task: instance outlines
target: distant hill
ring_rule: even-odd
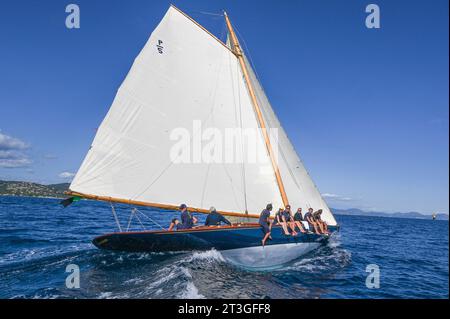
[[[70,183],[65,183],[45,185],[30,182],[14,181],[4,181],[0,180],[0,195],[41,197],[55,197],[60,198],[65,197],[64,192],[68,190]],[[332,213],[339,215],[370,216],[406,218],[425,219],[431,219],[431,215],[426,215],[416,212],[408,212],[404,213],[398,212],[394,213],[376,212],[373,211],[369,212],[354,208],[350,209],[336,209],[332,208]],[[436,219],[441,220],[449,220],[449,214],[438,213]]]
[[[41,197],[58,197],[60,198],[65,196],[64,193],[68,188],[70,184],[66,183],[55,184],[45,185],[30,182],[14,181],[0,181],[0,195],[22,196]]]
[[[403,218],[426,219],[431,219],[431,215],[427,215],[416,212],[404,212],[406,213],[398,212],[393,213],[377,212],[373,212],[375,211],[368,212],[358,209],[332,209],[332,212],[337,215],[343,215],[366,216],[390,217]],[[439,213],[435,216],[437,220],[449,220],[449,214]]]

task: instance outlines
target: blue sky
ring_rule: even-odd
[[[225,8],[244,41],[271,102],[311,175],[331,206],[340,208],[355,207],[366,210],[438,212],[448,212],[449,175],[448,24],[448,1],[255,1],[172,1],[218,36],[222,33],[224,26],[223,18],[199,12],[219,12]],[[76,172],[100,124],[134,59],[167,9],[169,1],[117,1],[94,0],[72,1],[81,8],[81,29],[70,30],[65,27],[65,8],[71,1],[3,1],[0,13],[0,179],[56,183],[70,180],[70,173]],[[365,28],[365,6],[370,3],[378,4],[381,11],[381,29]]]

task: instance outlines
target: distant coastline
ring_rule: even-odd
[[[332,212],[336,215],[357,216],[379,217],[398,218],[421,219],[430,219],[432,218],[431,214],[424,214],[417,212],[397,212],[391,213],[371,211],[365,211],[358,209],[353,208],[349,209],[335,209],[331,208]],[[449,220],[449,215],[444,213],[436,213],[436,220]]]
[[[61,198],[65,197],[64,192],[68,190],[70,183],[65,183],[45,185],[37,183],[30,182],[16,181],[6,181],[0,180],[0,195],[7,196],[35,197],[48,198]]]
[[[6,181],[0,180],[0,196],[30,197],[37,198],[61,199],[67,196],[63,193],[68,190],[70,183],[65,183],[44,185],[38,183],[18,181]],[[390,213],[371,211],[364,211],[356,208],[342,209],[331,208],[332,212],[337,215],[358,216],[379,217],[402,218],[425,219],[431,219],[431,214],[423,214],[416,212],[400,212]],[[449,220],[449,215],[444,213],[437,213],[436,218],[438,220]]]

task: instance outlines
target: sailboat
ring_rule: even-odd
[[[227,13],[223,13],[228,32],[226,43],[220,40],[184,12],[171,5],[134,62],[127,76],[121,85],[107,114],[100,126],[83,162],[70,186],[68,194],[77,199],[82,198],[110,202],[119,231],[95,237],[92,243],[99,248],[111,250],[163,252],[169,251],[218,250],[227,259],[238,265],[258,268],[282,265],[326,243],[329,237],[311,232],[290,236],[284,234],[280,226],[274,226],[270,240],[263,246],[261,242],[263,234],[257,220],[262,209],[270,202],[274,208],[290,206],[294,209],[302,208],[305,213],[308,208],[323,209],[322,218],[332,233],[338,230],[337,222],[305,168],[276,115],[236,35]],[[246,158],[253,145],[241,139],[235,150],[242,160],[233,162],[215,161],[173,161],[173,131],[179,129],[190,129],[195,121],[206,127],[213,127],[221,132],[230,128],[259,130],[252,143],[263,147],[262,161],[251,161]],[[210,205],[216,207],[218,212],[234,222],[229,226],[201,227],[172,231],[162,230],[123,231],[114,208],[115,203],[127,204],[133,207],[144,206],[170,212],[178,209],[180,203],[187,203],[190,213],[208,214]],[[276,139],[268,132],[274,128],[278,133]]]

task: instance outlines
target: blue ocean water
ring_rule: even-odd
[[[336,216],[342,230],[326,245],[276,270],[266,271],[251,271],[239,268],[226,262],[218,251],[183,253],[128,253],[100,251],[91,244],[92,237],[115,230],[115,224],[108,204],[94,201],[80,201],[65,209],[58,205],[59,200],[53,199],[0,197],[0,298],[347,298],[449,298],[448,222],[444,221],[348,216]],[[81,270],[80,289],[69,289],[65,287],[66,267],[70,264],[77,264]],[[366,266],[375,263],[380,268],[380,285],[378,289],[366,288]],[[177,213],[140,209],[165,227]],[[120,204],[117,209],[122,225],[128,225],[129,207]],[[142,216],[142,221],[147,228],[158,228],[151,221]],[[139,230],[139,223],[134,223],[134,228]]]

